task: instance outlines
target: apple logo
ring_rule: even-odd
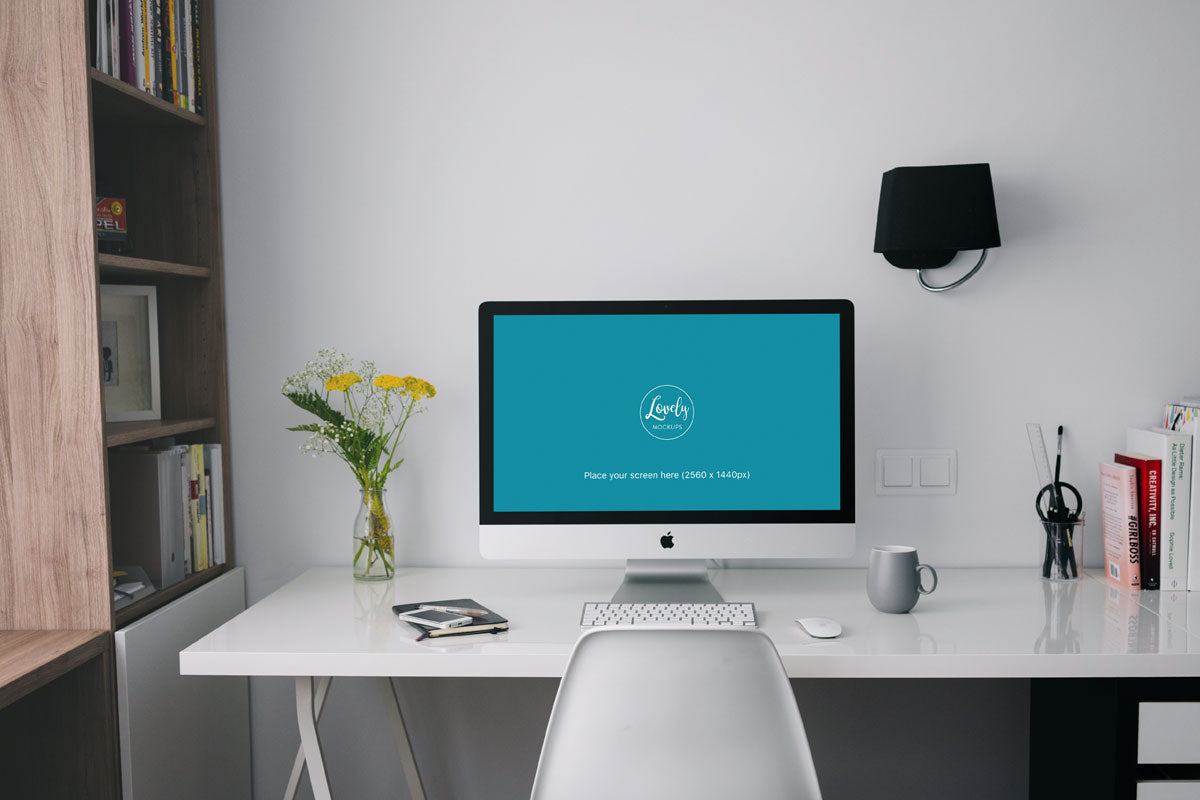
[[[673,535],[669,532],[660,538],[660,542],[661,546],[665,549],[670,549],[674,547]]]

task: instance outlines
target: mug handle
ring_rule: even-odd
[[[931,594],[937,588],[938,578],[936,571],[932,566],[925,564],[918,564],[916,568],[919,573],[921,569],[927,569],[932,577],[933,585],[927,589],[924,586],[919,574],[918,591],[922,594]]]

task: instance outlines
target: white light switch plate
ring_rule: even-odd
[[[877,495],[918,495],[955,494],[957,487],[957,450],[910,450],[882,449],[876,451],[875,480],[875,491]]]

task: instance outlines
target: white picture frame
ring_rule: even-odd
[[[155,286],[100,284],[100,345],[99,349],[101,380],[104,392],[105,420],[111,422],[161,420],[157,294]]]

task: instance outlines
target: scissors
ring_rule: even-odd
[[[1035,509],[1047,534],[1046,549],[1043,564],[1043,577],[1050,578],[1052,564],[1059,564],[1068,578],[1079,577],[1072,539],[1073,528],[1081,519],[1083,505],[1081,495],[1074,486],[1066,482],[1055,480],[1041,488],[1035,498]],[[1070,508],[1064,496],[1065,489],[1074,497],[1074,510]],[[1047,498],[1046,506],[1043,510],[1043,497]]]

